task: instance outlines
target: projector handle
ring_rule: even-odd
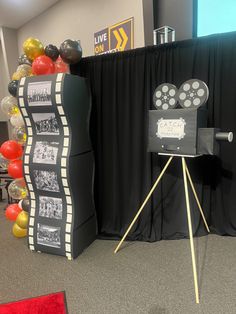
[[[232,142],[233,140],[233,132],[217,132],[215,135],[216,140],[221,141],[225,141]]]
[[[176,152],[181,148],[175,145],[171,145],[169,144],[167,145],[162,145],[162,149],[165,151],[170,152]]]

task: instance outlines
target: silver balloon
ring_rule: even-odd
[[[31,65],[31,63],[25,54],[22,54],[18,59],[18,64],[20,65],[24,64]]]
[[[7,169],[10,162],[10,160],[9,160],[4,157],[3,156],[0,152],[0,167],[5,170]]]
[[[12,181],[8,187],[8,192],[11,198],[19,200],[22,199],[28,196],[28,192],[25,181],[23,178],[18,178],[20,179],[14,179],[16,180]]]
[[[19,109],[17,105],[17,99],[15,97],[11,96],[7,96],[3,98],[1,102],[1,110],[6,114],[9,116],[15,115],[15,114],[19,113]]]
[[[12,132],[12,136],[14,140],[18,142],[19,144],[24,145],[26,143],[27,137],[26,133],[25,126],[22,126],[18,127],[14,127]]]

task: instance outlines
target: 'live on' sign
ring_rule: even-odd
[[[133,22],[134,18],[133,17],[128,19],[107,28],[95,33],[94,36],[94,49],[95,55],[114,52],[123,51],[131,49],[133,49],[134,44],[133,43]]]

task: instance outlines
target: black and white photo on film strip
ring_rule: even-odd
[[[59,186],[56,172],[52,171],[40,170],[33,170],[33,174],[35,183],[38,190],[41,190],[55,192],[59,192]]]
[[[48,164],[56,164],[58,151],[59,143],[60,142],[54,142],[40,141],[36,141],[36,142],[33,154],[33,163]]]
[[[62,200],[61,198],[57,198],[45,196],[39,196],[39,216],[54,219],[62,219],[63,205]]]
[[[33,113],[32,115],[35,125],[36,130],[36,134],[41,135],[59,135],[59,127],[58,122],[55,116],[55,113],[51,112],[47,113]]]
[[[52,105],[51,98],[51,86],[52,82],[50,81],[45,81],[41,82],[33,82],[28,84],[27,97],[29,107],[30,106],[45,106]]]
[[[61,244],[60,235],[61,228],[59,227],[57,227],[45,225],[38,223],[37,226],[37,243],[41,245],[49,246],[51,247],[60,248]]]

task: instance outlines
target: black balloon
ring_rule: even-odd
[[[22,54],[18,59],[18,63],[19,65],[26,64],[31,65],[31,62],[30,61],[25,54]]]
[[[82,56],[82,49],[80,43],[81,42],[76,40],[66,39],[60,46],[60,55],[62,59],[65,63],[72,64],[78,63],[80,60]]]
[[[11,81],[8,85],[8,90],[11,95],[15,97],[16,97],[17,93],[17,90],[19,81],[18,80],[15,80]]]
[[[29,212],[30,208],[30,202],[28,198],[24,198],[22,201],[22,202],[21,206],[24,211]]]
[[[56,61],[59,55],[59,51],[57,47],[51,44],[50,44],[46,46],[44,50],[45,51],[45,55],[49,57],[54,61]]]

